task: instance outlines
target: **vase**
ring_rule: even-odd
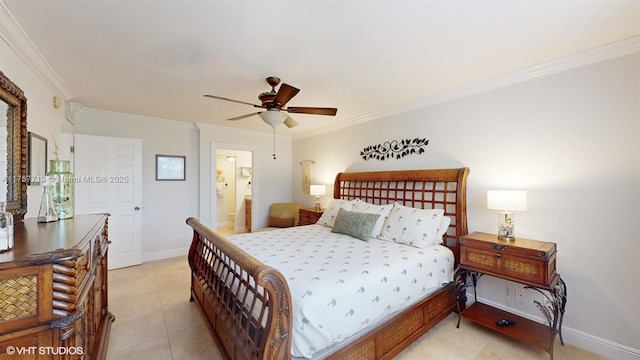
[[[51,194],[53,198],[53,205],[58,218],[59,220],[72,218],[74,214],[74,183],[73,175],[70,171],[70,161],[64,160],[50,160],[50,171],[46,174],[56,179],[56,183],[51,188]]]
[[[14,244],[13,229],[13,215],[6,211],[6,202],[0,202],[0,253],[8,251],[12,249]]]

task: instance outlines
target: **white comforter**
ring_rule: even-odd
[[[372,239],[367,242],[342,234],[331,233],[331,228],[318,225],[310,225],[277,230],[230,236],[228,239],[261,261],[279,270],[287,280],[292,295],[293,312],[292,356],[310,358],[318,351],[336,344],[353,334],[423,297],[445,283],[452,281],[454,259],[450,250],[443,246],[435,246],[422,249],[386,241]]]

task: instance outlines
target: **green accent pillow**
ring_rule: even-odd
[[[377,219],[381,216],[377,214],[353,212],[340,208],[338,212],[331,232],[345,234],[366,241],[368,240],[376,224]]]

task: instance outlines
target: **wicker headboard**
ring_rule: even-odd
[[[469,172],[468,168],[453,169],[413,170],[366,172],[340,173],[336,176],[334,187],[334,198],[350,200],[358,198],[364,201],[374,204],[387,204],[396,202],[405,206],[426,209],[445,209],[445,215],[451,217],[451,223],[445,237],[445,245],[453,251],[457,262],[459,258],[459,241],[461,236],[467,234],[466,187],[466,182]]]

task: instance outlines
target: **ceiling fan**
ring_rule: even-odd
[[[337,108],[303,107],[284,107],[300,90],[285,83],[282,84],[276,92],[275,87],[282,81],[276,77],[267,77],[265,81],[272,87],[271,91],[259,94],[258,98],[261,103],[260,105],[213,95],[203,95],[206,97],[234,102],[252,106],[256,108],[266,109],[260,111],[231,118],[227,120],[235,121],[247,118],[255,115],[259,115],[263,121],[273,127],[275,132],[275,127],[283,123],[290,128],[299,124],[286,113],[296,113],[335,116],[337,112]]]

